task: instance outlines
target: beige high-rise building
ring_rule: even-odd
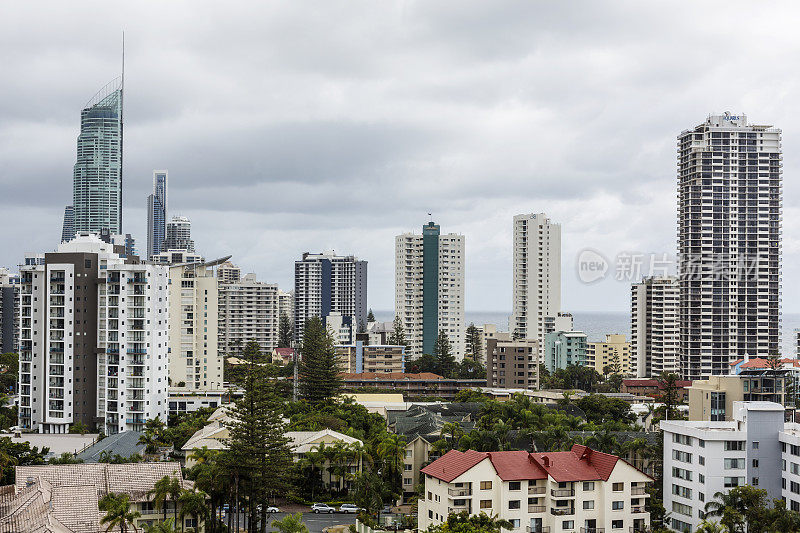
[[[220,283],[235,283],[240,281],[241,277],[241,269],[230,262],[226,261],[217,268],[217,276]]]
[[[637,377],[646,377],[657,376],[664,372],[678,373],[679,322],[678,318],[679,288],[676,277],[647,277],[639,283],[633,283],[631,290],[631,350],[632,364],[635,368]]]
[[[279,305],[279,317],[285,315],[292,321],[294,320],[294,291],[285,292],[279,289],[278,291]]]
[[[561,309],[561,225],[550,221],[544,213],[516,215],[513,219],[513,310],[509,323],[509,328],[515,338],[532,339],[538,340],[540,351],[544,348],[544,337],[547,332],[546,321],[554,322]]]
[[[177,265],[170,267],[169,312],[169,327],[170,335],[169,374],[171,386],[185,388],[191,390],[217,390],[223,388],[223,360],[218,350],[218,281],[214,271],[217,261],[186,265]]]
[[[626,339],[625,335],[621,334],[607,334],[605,342],[587,342],[587,366],[592,366],[599,374],[605,374],[604,370],[608,367],[612,368],[611,373],[615,372],[613,367],[617,365],[620,373],[631,375],[636,375],[636,368],[630,356],[631,349],[630,344]]]
[[[274,284],[257,281],[255,274],[250,273],[237,283],[220,284],[219,323],[219,348],[222,353],[228,355],[238,355],[239,347],[243,348],[249,341],[254,340],[258,343],[262,354],[270,354],[278,346],[279,304],[278,286]]]

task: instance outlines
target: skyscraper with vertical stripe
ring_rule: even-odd
[[[148,197],[148,224],[147,247],[147,257],[150,258],[162,252],[162,246],[166,237],[166,230],[168,202],[167,189],[168,191],[168,171],[164,170],[157,170],[153,172],[153,191]]]
[[[123,151],[123,84],[121,78],[108,84],[89,101],[81,112],[81,129],[77,141],[77,156],[73,174],[73,193],[74,227],[76,233],[87,232],[99,233],[105,228],[112,234],[122,234],[122,173]]]

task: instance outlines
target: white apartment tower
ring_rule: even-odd
[[[195,252],[194,242],[191,238],[191,222],[187,217],[181,216],[173,216],[171,220],[167,222],[165,239],[163,243],[161,252],[173,250],[184,250],[191,253]]]
[[[440,234],[440,225],[430,222],[423,227],[422,234],[405,233],[395,237],[396,272],[395,277],[395,311],[402,321],[410,350],[408,359],[414,359],[423,354],[433,354],[436,339],[440,331],[444,331],[450,340],[452,351],[457,360],[463,359],[465,348],[464,304],[465,246],[464,235],[455,234]]]
[[[631,351],[632,363],[638,378],[656,377],[663,372],[679,373],[678,354],[678,309],[679,293],[677,277],[666,277],[646,277],[641,282],[632,284],[631,291]]]
[[[782,180],[781,130],[767,125],[749,125],[746,116],[725,114],[710,116],[701,124],[678,135],[678,235],[680,310],[679,314],[680,332],[679,356],[682,378],[693,380],[728,373],[729,363],[743,357],[765,357],[778,353],[780,346],[780,287]]]
[[[169,374],[171,386],[197,391],[221,390],[223,386],[223,361],[218,348],[218,310],[219,300],[218,281],[213,268],[222,261],[173,266],[169,268],[170,284],[169,306],[170,352]]]
[[[19,422],[21,427],[45,433],[67,433],[71,424],[79,422],[109,434],[130,430],[142,430],[147,419],[160,417],[164,422],[167,418],[168,286],[167,271],[164,267],[142,263],[135,257],[123,257],[124,247],[103,242],[95,234],[85,234],[59,246],[57,252],[44,254],[44,262],[31,261],[21,267],[20,302],[20,399]]]
[[[334,251],[327,251],[320,254],[304,253],[302,259],[295,262],[294,313],[295,339],[301,340],[306,319],[317,316],[324,320],[331,313],[340,313],[355,329],[362,321],[366,327],[367,307],[367,261],[361,260],[353,256],[337,256]]]
[[[249,341],[256,340],[263,355],[271,353],[278,345],[279,305],[278,285],[256,281],[256,274],[249,273],[237,283],[221,283],[219,287],[219,350],[226,355],[239,355],[239,350],[244,348]]]
[[[546,323],[554,321],[561,310],[561,227],[548,219],[544,213],[518,215],[514,217],[513,254],[513,310],[509,325],[515,338],[539,340],[540,351],[544,346],[544,336],[548,329]]]

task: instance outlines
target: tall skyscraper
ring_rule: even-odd
[[[781,130],[767,125],[749,125],[745,115],[709,115],[704,123],[678,135],[678,212],[680,367],[683,378],[692,380],[729,372],[729,363],[744,356],[763,357],[780,353],[780,290],[782,175]]]
[[[62,226],[62,231],[61,242],[67,242],[73,239],[75,235],[75,230],[74,209],[72,205],[64,207],[65,208]]]
[[[123,247],[104,242],[95,235],[78,236],[70,242],[61,244],[56,252],[45,254],[43,263],[34,258],[20,268],[20,301],[19,426],[45,433],[67,433],[71,425],[79,422],[110,434],[130,430],[142,431],[146,420],[158,417],[165,421],[167,415],[168,297],[168,276],[166,267],[141,263],[134,257],[122,257]]]
[[[258,281],[255,274],[246,274],[243,279],[224,283],[218,271],[219,289],[219,313],[218,322],[219,350],[223,355],[240,356],[239,351],[244,348],[249,341],[256,340],[263,354],[269,354],[278,344],[279,300],[277,285]]]
[[[637,377],[644,378],[659,376],[662,372],[679,373],[678,354],[679,332],[678,323],[678,311],[679,291],[677,277],[646,277],[641,282],[632,284],[631,291],[631,360]]]
[[[410,350],[410,360],[425,354],[433,354],[436,340],[440,331],[444,331],[449,339],[455,356],[458,360],[463,359],[465,347],[464,304],[464,273],[465,242],[463,235],[451,234],[441,235],[440,226],[431,221],[423,226],[422,235],[407,233],[396,236],[395,243],[396,265],[395,290],[395,312],[403,323]]]
[[[518,215],[514,217],[513,242],[513,309],[509,327],[515,338],[539,340],[540,353],[545,348],[544,336],[551,328],[547,326],[555,323],[561,310],[561,228],[559,224],[552,223],[544,213]]]
[[[81,112],[81,129],[77,141],[77,157],[73,175],[73,192],[74,226],[75,233],[88,232],[98,233],[103,229],[108,229],[113,234],[122,234],[122,180],[123,146],[123,84],[121,79],[109,83],[94,96]]]
[[[355,327],[362,322],[366,325],[367,307],[367,261],[361,260],[353,256],[338,256],[332,251],[327,251],[319,254],[304,253],[301,261],[295,261],[295,296],[294,300],[295,310],[295,336],[300,341],[306,319],[317,315],[324,320],[330,313],[340,313],[346,322]]]
[[[171,220],[166,225],[166,233],[161,252],[173,250],[183,250],[192,253],[195,251],[193,240],[191,238],[191,222],[187,217],[181,216],[173,216]]]
[[[13,274],[5,268],[0,267],[0,353],[18,352],[18,337],[19,301],[18,297],[19,293],[19,276]]]
[[[168,207],[168,171],[164,170],[157,170],[153,172],[153,191],[148,197],[148,223],[147,246],[147,259],[151,258],[162,251],[162,247],[166,237],[166,230]]]

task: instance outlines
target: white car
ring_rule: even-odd
[[[335,508],[323,503],[314,503],[310,509],[316,514],[323,513],[327,513],[331,514],[335,512]]]
[[[339,509],[340,514],[341,513],[352,513],[354,514],[359,512],[360,511],[364,511],[365,509],[359,507],[353,504],[342,504]]]

